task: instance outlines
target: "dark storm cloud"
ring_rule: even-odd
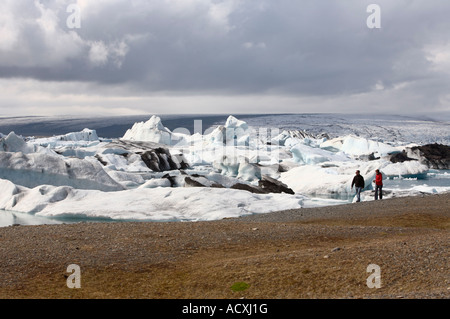
[[[448,65],[450,1],[438,0],[432,2],[408,0],[396,1],[319,1],[245,1],[229,0],[221,1],[195,0],[161,1],[78,1],[81,11],[81,28],[72,30],[66,27],[67,6],[75,1],[55,1],[8,1],[2,17],[5,22],[0,30],[9,36],[0,41],[0,76],[4,78],[28,77],[42,81],[70,81],[93,82],[106,85],[125,84],[134,91],[129,94],[144,94],[158,91],[199,94],[266,94],[311,96],[350,95],[370,92],[375,89],[392,90],[406,83],[416,91],[421,91],[424,100],[430,99],[438,103],[449,86],[449,72],[441,68]],[[368,5],[374,2],[381,6],[381,29],[369,29],[366,24]]]

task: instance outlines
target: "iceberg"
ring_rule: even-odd
[[[235,117],[231,115],[227,118],[225,125],[223,125],[227,128],[233,128],[240,131],[241,133],[245,133],[248,129],[249,127],[248,125],[245,121],[239,120]]]
[[[57,186],[66,185],[82,189],[96,189],[106,191],[114,191],[124,189],[121,185],[115,182],[103,169],[100,163],[96,159],[91,161],[74,158],[67,158],[39,153],[35,153],[25,154],[21,152],[0,152],[0,178],[9,180],[17,184],[28,187],[34,187],[45,184]]]
[[[21,137],[17,136],[14,132],[10,132],[8,135],[0,138],[0,150],[6,152],[22,152],[27,153],[34,152],[36,148],[28,146],[27,144]]]
[[[293,155],[293,161],[297,162],[301,164],[306,164],[308,165],[334,161],[340,162],[350,160],[347,156],[342,153],[335,153],[322,149],[314,147],[309,146],[301,143],[294,145],[290,150]]]
[[[89,218],[106,218],[114,220],[135,220],[158,221],[181,220],[189,221],[212,220],[234,217],[257,213],[266,213],[276,210],[300,208],[304,197],[299,195],[295,196],[284,194],[255,194],[245,191],[231,189],[211,188],[142,188],[112,192],[104,192],[96,190],[80,190],[65,186],[40,186],[33,188],[17,187],[9,181],[0,180],[0,190],[5,191],[4,195],[0,201],[0,209],[28,213],[37,216],[64,218],[70,217]]]
[[[372,182],[375,176],[375,170],[379,169],[383,175],[384,179],[402,176],[411,176],[424,175],[428,170],[427,166],[415,161],[400,163],[392,163],[389,161],[381,159],[367,162],[354,160],[353,161],[331,162],[322,163],[315,165],[304,165],[292,168],[286,172],[281,173],[280,181],[286,184],[297,193],[306,194],[349,194],[353,192],[350,187],[355,171],[359,169],[365,180],[365,190],[371,190],[373,187]]]
[[[399,197],[416,196],[430,195],[437,194],[441,194],[450,192],[450,186],[431,186],[425,184],[421,185],[418,185],[403,189],[392,189],[388,187],[384,187],[383,190],[384,195],[383,196],[384,199]],[[374,195],[371,190],[361,193],[361,201],[371,201],[374,199]],[[353,203],[355,200],[353,198]]]
[[[69,133],[62,137],[63,140],[68,141],[81,141],[79,140],[88,141],[97,141],[100,139],[99,138],[96,131],[86,128],[80,132],[73,133]]]
[[[354,135],[349,135],[344,137],[340,137],[325,141],[319,145],[320,147],[326,150],[338,152],[339,151],[351,156],[358,157],[358,156],[374,154],[375,157],[381,157],[386,156],[393,153],[397,153],[401,151],[398,147],[395,147],[381,142],[370,140],[362,137],[352,136]]]
[[[31,144],[40,146],[44,147],[59,148],[57,147],[66,148],[72,148],[87,147],[98,144],[100,140],[95,130],[86,128],[79,132],[71,132],[64,135],[59,135],[50,137],[38,138],[30,138],[28,142]]]
[[[308,132],[300,130],[283,130],[278,136],[272,137],[270,142],[275,145],[287,146],[291,146],[300,143],[309,144],[313,141],[320,144],[329,138],[326,134],[322,133],[317,136]]]
[[[7,152],[21,152],[26,154],[30,153],[41,152],[39,153],[56,154],[54,152],[47,148],[42,147],[38,145],[35,145],[31,143],[27,143],[22,137],[17,135],[13,132],[10,132],[9,134],[0,138],[0,151]]]
[[[350,193],[350,187],[353,176],[349,173],[343,174],[333,167],[329,168],[323,168],[319,166],[311,165],[306,165],[293,168],[287,172],[282,172],[279,180],[285,184],[296,193],[301,194],[313,195],[343,194]]]
[[[213,146],[217,147],[228,146],[249,146],[250,136],[251,131],[247,123],[243,121],[239,120],[233,116],[229,116],[226,121],[224,125],[220,125],[208,133],[208,129],[203,136],[205,146]]]
[[[408,176],[423,175],[429,170],[428,166],[417,161],[409,161],[401,163],[389,163],[382,168],[381,170],[383,174],[390,177],[401,176]]]
[[[163,126],[160,118],[154,115],[147,121],[135,123],[132,128],[127,130],[122,139],[126,140],[145,141],[168,145],[172,145],[173,143],[172,139],[173,135],[171,131],[167,128]],[[175,140],[178,141],[179,137]]]

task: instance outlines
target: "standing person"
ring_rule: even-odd
[[[358,170],[357,170],[353,179],[351,186],[352,189],[354,185],[355,187],[357,199],[356,202],[360,202],[360,194],[362,190],[365,186],[364,178],[360,175],[360,171]]]
[[[383,179],[382,173],[377,169],[375,172],[376,172],[375,180],[373,181],[375,184],[375,200],[378,200],[378,196],[381,200],[382,199],[382,195]]]

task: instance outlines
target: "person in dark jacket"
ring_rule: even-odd
[[[355,187],[357,199],[356,202],[360,202],[360,194],[362,190],[365,186],[365,184],[363,176],[360,175],[360,171],[358,170],[357,170],[353,179],[351,186],[352,189],[354,185]]]
[[[378,169],[374,172],[376,172],[375,179],[373,182],[375,183],[375,200],[381,199],[382,199],[382,194],[383,180],[383,176],[381,172]]]

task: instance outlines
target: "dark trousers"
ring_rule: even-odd
[[[382,189],[383,185],[376,185],[375,188],[375,200],[378,200],[378,196],[380,200],[381,198],[382,200]]]

